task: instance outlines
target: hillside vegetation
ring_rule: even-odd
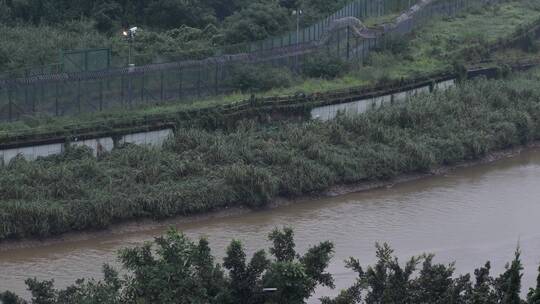
[[[35,133],[53,131],[63,131],[80,127],[90,127],[94,124],[112,126],[117,123],[150,115],[169,114],[199,108],[208,108],[249,99],[251,93],[242,93],[241,90],[247,82],[247,92],[254,87],[271,87],[279,83],[280,87],[255,93],[259,96],[271,96],[297,94],[297,92],[312,93],[362,86],[370,86],[442,72],[453,72],[457,66],[484,59],[500,57],[505,61],[526,56],[538,57],[537,41],[532,42],[533,47],[516,46],[502,55],[489,54],[489,49],[494,43],[515,37],[540,19],[540,3],[533,0],[508,1],[493,7],[481,7],[461,14],[455,18],[436,19],[405,39],[398,39],[389,43],[391,47],[372,53],[369,59],[360,66],[350,65],[343,61],[332,58],[315,59],[308,62],[305,73],[298,75],[292,75],[285,70],[263,68],[254,70],[237,79],[238,93],[187,102],[148,106],[127,111],[109,111],[105,114],[88,114],[77,117],[65,117],[27,118],[18,122],[0,124],[0,136],[28,132]]]
[[[304,12],[301,25],[309,24],[341,8],[348,0],[323,1],[319,0],[274,0],[270,1],[256,0],[204,0],[194,1],[172,0],[131,1],[121,0],[104,0],[75,1],[63,0],[11,1],[0,1],[0,37],[5,37],[0,44],[0,75],[3,71],[58,63],[60,50],[102,47],[111,47],[114,57],[126,59],[128,52],[128,46],[121,34],[122,30],[136,25],[142,29],[134,43],[134,57],[158,59],[170,57],[175,59],[190,58],[211,55],[219,46],[254,41],[282,33],[296,27],[296,20],[291,11],[301,6]],[[114,62],[122,65],[126,62]]]

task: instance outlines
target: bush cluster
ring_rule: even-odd
[[[302,64],[302,74],[307,77],[313,78],[317,78],[332,79],[343,75],[348,71],[349,65],[345,60],[337,56],[323,53],[312,56],[308,56]]]
[[[238,65],[231,68],[230,76],[228,79],[226,84],[230,89],[243,92],[256,92],[267,91],[271,89],[288,87],[292,84],[293,78],[289,69],[285,68],[280,68],[264,65]]]

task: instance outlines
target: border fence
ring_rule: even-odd
[[[473,5],[493,4],[495,0],[421,0],[397,17],[394,22],[371,28],[364,26],[360,20],[403,9],[408,0],[356,0],[323,21],[301,30],[297,41],[295,32],[252,44],[249,51],[224,52],[228,54],[197,60],[190,60],[134,67],[95,69],[81,69],[70,71],[51,73],[46,73],[24,77],[0,80],[0,121],[15,121],[28,116],[60,116],[102,111],[110,109],[129,109],[140,105],[157,104],[169,101],[182,101],[227,93],[234,90],[229,81],[234,72],[246,64],[289,68],[298,71],[307,58],[323,53],[362,63],[374,49],[384,48],[386,40],[393,35],[406,35],[432,18],[444,16],[452,16]],[[78,62],[83,65],[88,58]]]
[[[93,71],[108,70],[111,66],[111,48],[101,48],[99,49],[73,50],[67,51],[62,51],[61,56],[61,60],[62,72],[67,73]]]

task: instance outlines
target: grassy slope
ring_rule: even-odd
[[[540,18],[540,3],[534,0],[522,0],[508,2],[493,8],[480,8],[454,19],[436,20],[417,33],[410,43],[408,52],[395,55],[388,52],[374,54],[367,65],[340,78],[331,80],[315,79],[307,79],[291,87],[276,89],[261,94],[265,96],[289,95],[301,91],[309,93],[348,88],[356,86],[372,85],[383,79],[387,80],[392,79],[408,78],[452,69],[453,62],[460,57],[466,48],[476,45],[494,42],[498,39],[507,38],[519,28],[528,24]],[[245,94],[238,93],[187,103],[176,103],[160,106],[151,106],[130,111],[118,111],[105,114],[90,114],[78,117],[45,118],[39,119],[30,118],[25,121],[0,124],[0,136],[14,133],[59,131],[97,123],[107,125],[107,121],[116,122],[125,119],[130,119],[150,114],[172,113],[189,109],[210,107],[218,105],[237,102],[248,98]],[[470,58],[474,60],[479,58]]]
[[[424,172],[443,164],[452,164],[467,159],[476,159],[492,151],[540,139],[540,69],[513,79],[472,82],[440,94],[420,96],[405,103],[350,118],[342,118],[326,123],[318,122],[284,123],[267,126],[246,122],[230,132],[211,132],[194,129],[181,129],[164,149],[157,150],[145,147],[127,146],[97,159],[84,149],[69,151],[63,155],[31,162],[20,159],[0,170],[0,239],[50,235],[75,230],[103,228],[114,222],[141,217],[163,218],[181,214],[187,215],[228,206],[262,206],[278,196],[291,197],[324,190],[333,185],[390,178],[406,172]]]

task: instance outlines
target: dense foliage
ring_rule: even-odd
[[[190,0],[186,1],[176,0],[153,0],[149,1],[139,0],[92,0],[88,1],[52,0],[26,1],[14,0],[1,0],[0,5],[0,21],[6,23],[26,23],[36,25],[45,24],[58,24],[83,19],[95,20],[98,28],[107,29],[116,25],[143,24],[157,28],[170,29],[184,25],[192,27],[203,27],[210,23],[217,23],[238,12],[248,8],[254,3],[275,5],[288,10],[300,7],[305,8],[309,18],[318,18],[336,10],[348,2],[345,0],[334,0],[330,1],[310,0],[253,1],[247,0],[200,0],[196,1]]]
[[[302,7],[305,11],[302,23],[311,22],[340,9],[348,0],[334,0],[330,1],[310,0],[255,1],[247,0],[154,0],[150,1],[104,0],[81,1],[55,0],[23,1],[19,0],[0,0],[0,37],[8,37],[0,42],[0,71],[51,64],[58,62],[60,50],[99,47],[112,47],[114,57],[125,57],[127,53],[127,46],[120,34],[123,29],[135,26],[142,28],[135,44],[136,61],[143,63],[166,56],[169,60],[207,56],[214,54],[216,48],[226,44],[242,43],[262,39],[285,32],[295,26],[295,19],[292,15],[292,10]]]
[[[334,288],[334,277],[326,271],[335,249],[331,242],[322,242],[310,248],[302,255],[296,252],[293,232],[291,228],[275,229],[268,237],[272,245],[267,252],[263,250],[255,252],[249,261],[241,242],[234,239],[228,247],[222,264],[216,263],[206,239],[201,239],[196,243],[174,230],[140,247],[123,249],[119,255],[125,275],[121,276],[118,271],[107,265],[103,267],[104,280],[78,280],[74,285],[62,290],[54,289],[54,281],[41,281],[29,278],[26,283],[32,295],[30,303],[9,292],[0,293],[0,302],[7,304],[108,304],[139,303],[186,304],[302,304],[312,296],[316,287],[323,286]],[[469,274],[457,276],[453,264],[446,265],[434,263],[434,255],[424,255],[413,257],[403,265],[393,255],[393,250],[386,244],[376,246],[377,263],[364,269],[359,260],[352,258],[346,262],[348,268],[357,274],[356,282],[333,299],[327,297],[320,299],[323,304],[435,304],[538,304],[540,293],[540,275],[537,288],[531,288],[527,296],[527,301],[520,299],[522,271],[519,248],[515,253],[515,257],[500,276],[494,278],[490,272],[490,263],[474,271],[474,278]]]
[[[274,88],[289,87],[293,81],[293,77],[291,71],[286,68],[277,68],[265,65],[239,65],[232,68],[229,79],[227,79],[227,85],[231,87],[234,90],[244,92],[254,92],[267,91]]]
[[[68,149],[64,154],[30,162],[19,157],[0,170],[0,239],[38,236],[43,237],[68,231],[107,227],[114,222],[141,217],[162,218],[208,211],[229,206],[261,207],[279,197],[292,197],[325,190],[334,185],[391,178],[407,172],[427,172],[439,166],[482,157],[493,151],[527,143],[540,137],[540,89],[538,83],[540,76],[537,71],[513,79],[472,82],[448,91],[414,98],[406,103],[389,106],[354,117],[341,117],[327,123],[316,121],[264,125],[253,122],[240,122],[237,127],[229,130],[178,129],[174,138],[162,149],[127,145],[96,158],[86,149]]]
[[[305,61],[302,64],[302,74],[308,77],[313,78],[317,78],[332,79],[344,75],[349,67],[348,63],[340,57],[329,54],[323,52],[322,54],[318,54],[314,56],[307,57]]]

